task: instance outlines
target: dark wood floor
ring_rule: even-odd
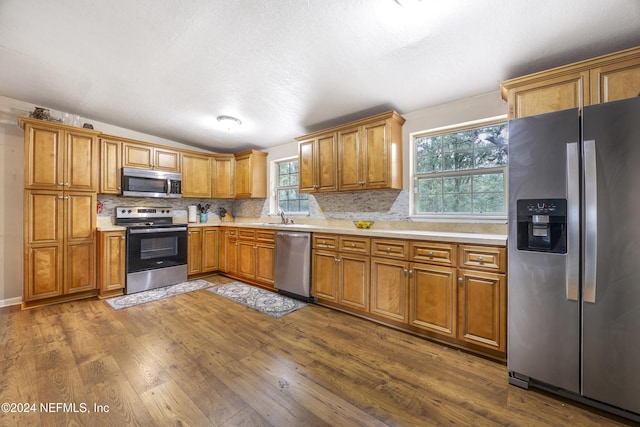
[[[535,391],[526,391],[507,384],[506,366],[313,304],[276,320],[204,290],[198,291],[117,311],[97,298],[22,311],[18,307],[0,308],[0,403],[35,404],[35,413],[0,413],[0,425],[87,426],[157,425],[226,426],[418,426],[435,425],[594,426],[631,424],[597,411]],[[216,283],[231,281],[221,276],[207,278]],[[40,404],[46,404],[50,412],[44,412]]]

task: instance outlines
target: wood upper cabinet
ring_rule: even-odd
[[[243,152],[235,154],[235,198],[267,198],[267,153],[254,150],[248,150]]]
[[[120,140],[109,138],[100,138],[100,182],[99,193],[104,194],[121,194],[121,185],[122,143]]]
[[[572,108],[580,108],[590,105],[640,96],[640,46],[631,49],[539,72],[505,81],[501,83],[502,96],[509,104],[509,118],[516,118]]]
[[[405,119],[393,110],[381,114],[296,138],[299,143],[299,190],[307,192],[322,191],[343,191],[381,189],[402,189],[402,129]]]
[[[215,155],[211,157],[211,164],[212,170],[211,174],[212,178],[212,198],[235,198],[235,187],[234,183],[235,177],[235,160],[233,155]]]
[[[321,135],[313,139],[300,141],[299,146],[298,179],[299,191],[304,192],[322,192],[337,191],[338,187],[337,182],[337,136],[335,132],[331,132],[325,135]]]
[[[171,172],[180,172],[181,163],[180,162],[180,152],[166,148],[129,140],[125,140],[122,147],[123,153],[122,167],[132,167],[159,170]]]
[[[38,190],[26,190],[24,199],[25,223],[24,243],[25,253],[25,261],[24,302],[71,294],[96,289],[95,248],[96,204],[96,194],[88,192],[69,192]]]
[[[98,233],[98,285],[101,296],[112,296],[122,294],[125,286],[126,270],[126,231],[102,231]]]
[[[367,189],[402,189],[402,126],[404,119],[395,112],[391,112],[371,118],[365,122],[338,130],[338,190],[345,191]]]
[[[79,191],[98,191],[98,182],[99,158],[97,136],[100,132],[21,117],[20,123],[25,132],[25,188]]]
[[[201,198],[210,198],[212,181],[211,176],[211,156],[192,153],[183,152],[181,157],[182,167],[182,193],[183,197]]]

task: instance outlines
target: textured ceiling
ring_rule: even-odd
[[[318,128],[391,108],[406,113],[437,104],[497,90],[502,80],[630,47],[640,45],[640,0],[423,0],[412,6],[402,6],[391,0],[71,0],[0,0],[0,94],[16,99],[219,152],[276,146]],[[215,118],[219,115],[232,115],[243,121],[241,128],[230,134],[219,127]]]

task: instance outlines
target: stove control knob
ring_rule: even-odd
[[[124,213],[127,211],[123,209],[121,212]]]
[[[133,211],[130,209],[126,212],[130,213]]]

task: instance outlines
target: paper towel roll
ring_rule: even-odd
[[[190,223],[194,223],[196,222],[197,214],[196,207],[195,205],[191,205],[189,206],[188,207],[188,222]]]

